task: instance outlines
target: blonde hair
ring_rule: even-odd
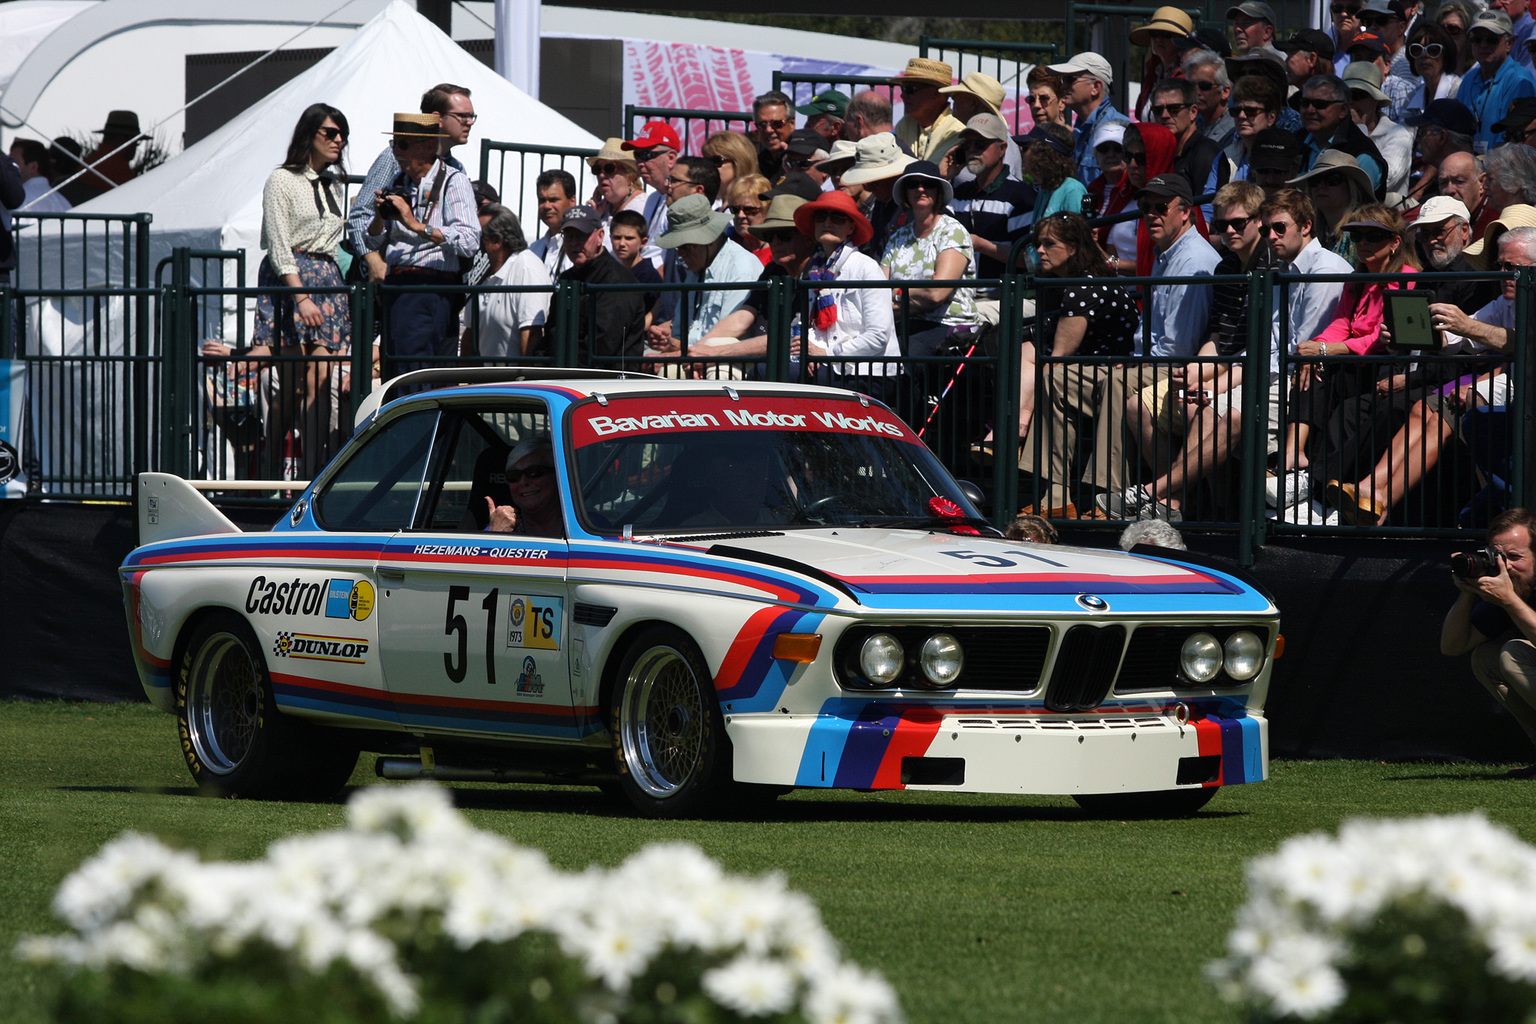
[[[757,201],[760,194],[766,192],[772,187],[768,179],[760,174],[753,173],[739,178],[732,182],[727,199],[728,205],[734,205],[743,194]]]
[[[759,173],[756,150],[744,135],[734,132],[721,130],[708,135],[701,149],[702,156],[711,157],[718,156],[724,158],[734,166],[736,180]]]

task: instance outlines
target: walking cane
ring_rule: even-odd
[[[977,331],[969,348],[962,357],[962,361],[949,381],[938,397],[923,426],[918,432],[918,437],[922,437],[941,407],[942,403],[954,386],[969,359],[979,344],[981,337],[981,332]]]

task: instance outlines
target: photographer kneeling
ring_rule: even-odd
[[[1441,650],[1444,655],[1455,656],[1470,652],[1472,668],[1477,680],[1506,708],[1531,740],[1536,743],[1536,610],[1531,604],[1536,575],[1532,552],[1534,513],[1517,507],[1496,515],[1487,529],[1488,550],[1452,555],[1453,580],[1460,593],[1442,625]],[[1512,770],[1512,777],[1536,778],[1536,766]]]

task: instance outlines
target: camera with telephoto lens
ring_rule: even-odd
[[[393,204],[387,201],[390,196],[399,196],[409,205],[412,199],[411,189],[404,187],[393,187],[384,189],[376,204],[377,212],[380,217],[387,220],[396,220],[401,219],[401,215]]]
[[[1465,552],[1457,552],[1450,555],[1451,570],[1455,576],[1464,579],[1472,579],[1495,576],[1499,573],[1499,555],[1493,548],[1487,547],[1482,549]]]

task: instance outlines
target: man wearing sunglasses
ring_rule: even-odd
[[[760,172],[771,181],[777,180],[783,173],[781,163],[789,138],[795,127],[792,99],[779,90],[771,90],[756,97],[753,102],[754,130]]]
[[[1511,19],[1512,31],[1512,58],[1529,70],[1533,70],[1532,54],[1527,47],[1527,42],[1532,38],[1532,31],[1536,24],[1530,13],[1531,0],[1490,0],[1489,9],[1504,11]]]
[[[895,136],[907,145],[915,158],[939,164],[956,142],[965,125],[951,112],[949,97],[938,90],[953,84],[953,68],[946,62],[919,57],[910,59],[901,75],[891,81],[899,89],[904,115],[895,125]]]
[[[1310,171],[1323,151],[1337,150],[1352,155],[1370,179],[1377,200],[1385,196],[1386,161],[1378,148],[1364,130],[1354,123],[1349,105],[1350,89],[1341,78],[1324,74],[1309,80],[1303,89],[1300,110],[1303,127],[1297,135],[1304,152],[1304,171]]]
[[[1236,137],[1235,123],[1227,105],[1232,92],[1232,83],[1228,73],[1225,60],[1213,51],[1202,48],[1191,53],[1182,64],[1184,78],[1195,85],[1198,96],[1198,122],[1200,132],[1222,149],[1233,143]]]
[[[1340,73],[1348,61],[1345,52],[1350,42],[1361,29],[1360,17],[1363,6],[1363,0],[1332,0],[1330,7],[1330,23],[1324,30],[1324,34],[1330,39],[1334,54],[1334,66],[1333,73]]]
[[[1492,126],[1503,119],[1516,100],[1536,95],[1536,79],[1531,72],[1510,59],[1513,31],[1509,15],[1500,10],[1484,10],[1476,16],[1468,30],[1468,39],[1476,65],[1463,76],[1456,99],[1471,110],[1478,123],[1478,129],[1474,137],[1474,151],[1482,156],[1503,140]]]
[[[1087,186],[1100,176],[1100,170],[1091,148],[1091,140],[1100,125],[1111,120],[1131,120],[1115,109],[1108,96],[1108,91],[1112,84],[1113,74],[1109,63],[1102,55],[1089,51],[1075,55],[1065,63],[1048,66],[1048,70],[1061,77],[1067,84],[1064,99],[1066,105],[1075,115],[1076,142],[1074,155],[1080,180]]]
[[[1385,49],[1384,59],[1390,74],[1412,80],[1414,76],[1404,45],[1412,13],[1416,13],[1416,4],[1411,8],[1400,0],[1368,0],[1361,11],[1361,23],[1364,32],[1379,38]]]
[[[664,121],[652,121],[644,124],[635,139],[622,141],[620,148],[633,154],[640,178],[652,191],[646,197],[643,207],[638,211],[647,219],[649,239],[658,239],[667,229],[667,211],[674,198],[668,188],[682,148],[678,135],[669,123]],[[661,269],[665,259],[665,252],[652,241],[643,249],[643,257],[649,259]]]

